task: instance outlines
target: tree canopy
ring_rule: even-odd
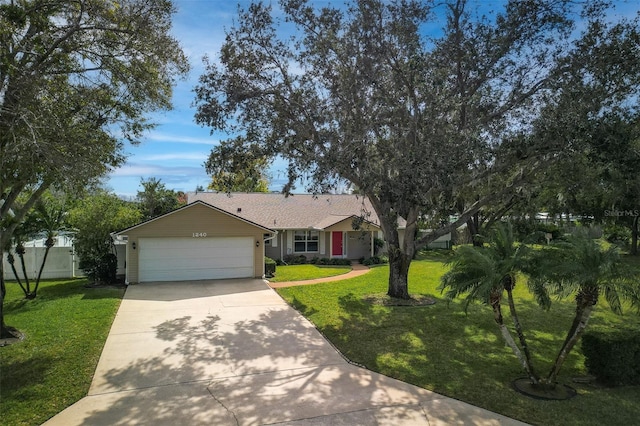
[[[96,282],[111,282],[115,280],[117,260],[114,243],[111,233],[124,229],[137,223],[142,219],[142,214],[135,204],[121,200],[114,194],[103,191],[88,195],[77,202],[75,207],[70,210],[68,221],[74,231],[74,247],[80,259],[80,269],[84,270],[88,277]]]
[[[177,208],[181,205],[180,194],[173,190],[167,189],[159,178],[141,179],[142,191],[138,191],[136,199],[140,204],[140,208],[144,219],[150,219],[169,212]]]
[[[87,0],[0,0],[0,247],[4,248],[18,226],[48,188],[54,186],[68,191],[83,187],[124,162],[123,140],[134,142],[151,124],[145,114],[152,110],[169,108],[174,80],[188,71],[188,62],[178,43],[170,34],[171,20],[174,8],[170,0],[125,0],[114,2]],[[0,333],[6,334],[1,307],[5,289],[0,270]]]
[[[366,194],[380,218],[388,249],[390,265],[389,296],[409,298],[407,279],[409,266],[415,252],[468,220],[483,206],[500,201],[503,195],[511,196],[529,176],[563,147],[569,134],[544,139],[529,138],[546,105],[554,102],[558,88],[568,83],[567,74],[579,75],[589,61],[605,62],[620,51],[608,46],[609,34],[615,31],[629,48],[637,47],[635,23],[621,24],[622,31],[607,23],[603,6],[592,2],[580,12],[572,2],[542,1],[506,1],[502,11],[484,14],[475,2],[459,1],[433,2],[361,0],[349,2],[345,8],[326,7],[316,10],[304,0],[282,0],[283,18],[272,15],[270,7],[258,2],[240,10],[237,24],[229,30],[220,54],[220,63],[210,62],[195,91],[198,123],[242,135],[234,151],[240,158],[248,153],[269,158],[279,154],[289,161],[287,193],[292,190],[297,179],[304,176],[313,192],[324,192],[341,181],[349,181]],[[458,209],[458,216],[416,239],[421,217]],[[580,13],[589,24],[583,34],[575,36],[574,20]],[[398,217],[407,220],[402,245],[398,233]]]
[[[251,150],[238,156],[236,150],[244,148],[244,140],[240,138],[234,140],[224,141],[213,148],[205,165],[205,169],[211,176],[211,181],[208,188],[219,192],[269,192],[268,158],[263,156],[256,156]]]
[[[174,6],[169,0],[143,1],[98,2],[93,0],[63,1],[22,0],[0,2],[0,144],[0,198],[5,201],[0,208],[0,220],[5,219],[9,210],[13,210],[16,220],[2,231],[1,240],[8,238],[16,225],[47,188],[54,184],[59,187],[82,187],[124,161],[123,140],[135,141],[151,125],[145,114],[151,110],[169,108],[174,78],[186,72],[188,64],[179,44],[169,33]],[[16,203],[20,194],[29,194],[24,203]]]

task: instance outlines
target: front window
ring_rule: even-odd
[[[294,232],[294,252],[318,252],[319,231],[316,231],[299,230]]]

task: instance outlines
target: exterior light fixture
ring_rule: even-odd
[[[132,249],[135,250],[136,248],[136,242],[132,242]]]
[[[258,240],[256,240],[256,247],[259,247],[260,245],[260,241]]]

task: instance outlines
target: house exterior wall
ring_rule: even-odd
[[[368,258],[371,257],[371,238],[372,240],[371,232],[355,231],[347,232],[347,247],[346,254],[347,258],[352,259]]]
[[[139,238],[146,238],[188,237],[196,238],[239,237],[251,237],[260,243],[258,247],[254,247],[254,277],[258,278],[264,275],[263,245],[264,229],[258,227],[206,206],[197,204],[159,218],[122,233],[128,236],[127,257],[128,282],[138,282],[138,275],[139,265],[138,254]],[[137,249],[132,249],[135,242]]]
[[[316,257],[321,258],[331,258],[331,231],[340,231],[345,233],[344,244],[344,257],[351,259],[367,258],[371,256],[371,232],[367,231],[355,231],[350,227],[331,227],[324,231],[319,231],[318,247],[318,251],[312,252],[307,251],[299,252],[295,251],[295,230],[280,230],[275,238],[265,244],[265,256],[274,259],[283,259],[287,256],[298,256],[302,255],[309,259]],[[378,235],[376,230],[374,235]]]
[[[427,246],[427,248],[434,249],[440,249],[438,248],[446,249],[450,249],[452,245],[451,240],[451,233],[449,233],[435,240]],[[400,245],[402,246],[404,241],[405,231],[404,229],[399,229],[398,233]]]

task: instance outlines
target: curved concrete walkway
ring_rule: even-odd
[[[328,282],[339,281],[344,280],[363,275],[369,272],[371,270],[367,266],[357,263],[351,265],[352,270],[344,274],[329,277],[307,280],[300,281],[280,282],[268,282],[268,285],[272,288],[279,288],[295,286],[315,284]]]
[[[352,425],[518,425],[523,424],[505,417],[350,364],[331,345],[303,316],[288,305],[262,280],[227,280],[215,281],[136,284],[128,287],[107,339],[87,396],[46,422],[46,426],[99,425],[287,425],[291,426]]]

